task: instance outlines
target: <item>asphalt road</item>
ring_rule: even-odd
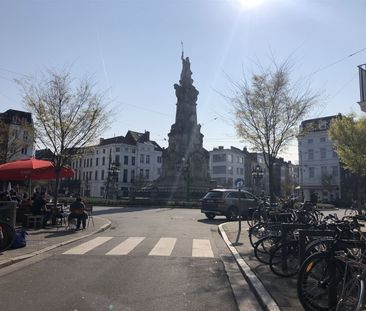
[[[2,310],[38,310],[70,310],[74,311],[91,310],[239,310],[259,310],[257,303],[232,260],[231,255],[217,231],[217,225],[226,220],[206,220],[199,210],[179,209],[103,208],[95,208],[95,214],[112,220],[112,228],[102,233],[60,248],[40,256],[0,270],[0,301]]]

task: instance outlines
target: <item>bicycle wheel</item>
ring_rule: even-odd
[[[277,246],[281,239],[275,236],[268,236],[261,239],[255,244],[254,251],[255,257],[261,262],[265,264],[269,264],[269,262],[271,254]]]
[[[280,236],[281,232],[281,226],[278,224],[259,223],[249,229],[249,240],[253,248],[254,248],[256,243],[262,238],[270,235],[273,236]]]
[[[278,245],[278,247],[271,253],[269,265],[272,272],[279,276],[284,277],[289,277],[293,276],[298,272],[299,268],[299,252],[298,241],[290,241],[283,244]],[[286,248],[286,257],[282,261],[282,253]]]
[[[358,277],[352,277],[345,285],[343,289],[341,298],[338,301],[336,311],[361,311],[363,306],[363,299],[364,295],[365,287],[364,281]]]
[[[250,220],[248,220],[249,227],[250,226],[252,227],[259,223],[263,221],[261,221],[261,217],[262,211],[258,209],[254,211]]]
[[[354,208],[346,208],[344,214],[344,216],[356,216],[358,214],[356,209]]]
[[[330,285],[331,283],[336,284],[336,289],[337,297],[339,297],[342,290],[343,270],[341,261],[335,258],[331,259],[328,252],[321,253],[316,253],[307,258],[302,265],[299,271],[297,285],[298,296],[301,303],[305,310],[314,311],[328,311],[335,307],[335,305],[329,305]],[[331,265],[334,265],[335,273],[331,273]]]
[[[304,260],[314,253],[323,252],[328,250],[330,245],[335,242],[333,238],[321,238],[312,241],[307,244],[305,248]]]
[[[0,222],[0,252],[7,250],[13,243],[16,235],[15,230],[10,224],[2,222]]]

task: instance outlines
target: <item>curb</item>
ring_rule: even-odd
[[[223,227],[227,223],[223,223],[218,226],[219,232],[227,246],[231,252],[237,263],[242,273],[249,285],[253,291],[260,304],[265,311],[280,311],[281,309],[277,304],[272,297],[265,288],[260,280],[251,269],[236,249],[229,240]]]
[[[52,245],[25,255],[21,255],[10,259],[0,263],[0,269],[2,268],[19,262],[44,253],[54,249],[74,242],[91,236],[98,233],[102,232],[108,229],[111,225],[111,221],[110,221],[106,219],[107,223],[102,226],[98,229],[97,230],[85,235],[78,237],[62,242]],[[99,216],[95,216],[93,217],[97,217]],[[98,217],[101,218],[103,217]]]

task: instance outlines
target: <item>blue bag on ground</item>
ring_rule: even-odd
[[[25,230],[21,230],[16,232],[16,236],[14,241],[11,247],[9,248],[14,249],[21,248],[26,246],[26,235],[28,234]]]

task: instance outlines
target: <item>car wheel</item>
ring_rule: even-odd
[[[205,213],[205,214],[207,218],[212,220],[213,219],[214,219],[216,215],[212,213]]]
[[[237,219],[238,215],[238,209],[235,207],[233,206],[229,208],[227,213],[226,218],[229,220],[233,220]]]

